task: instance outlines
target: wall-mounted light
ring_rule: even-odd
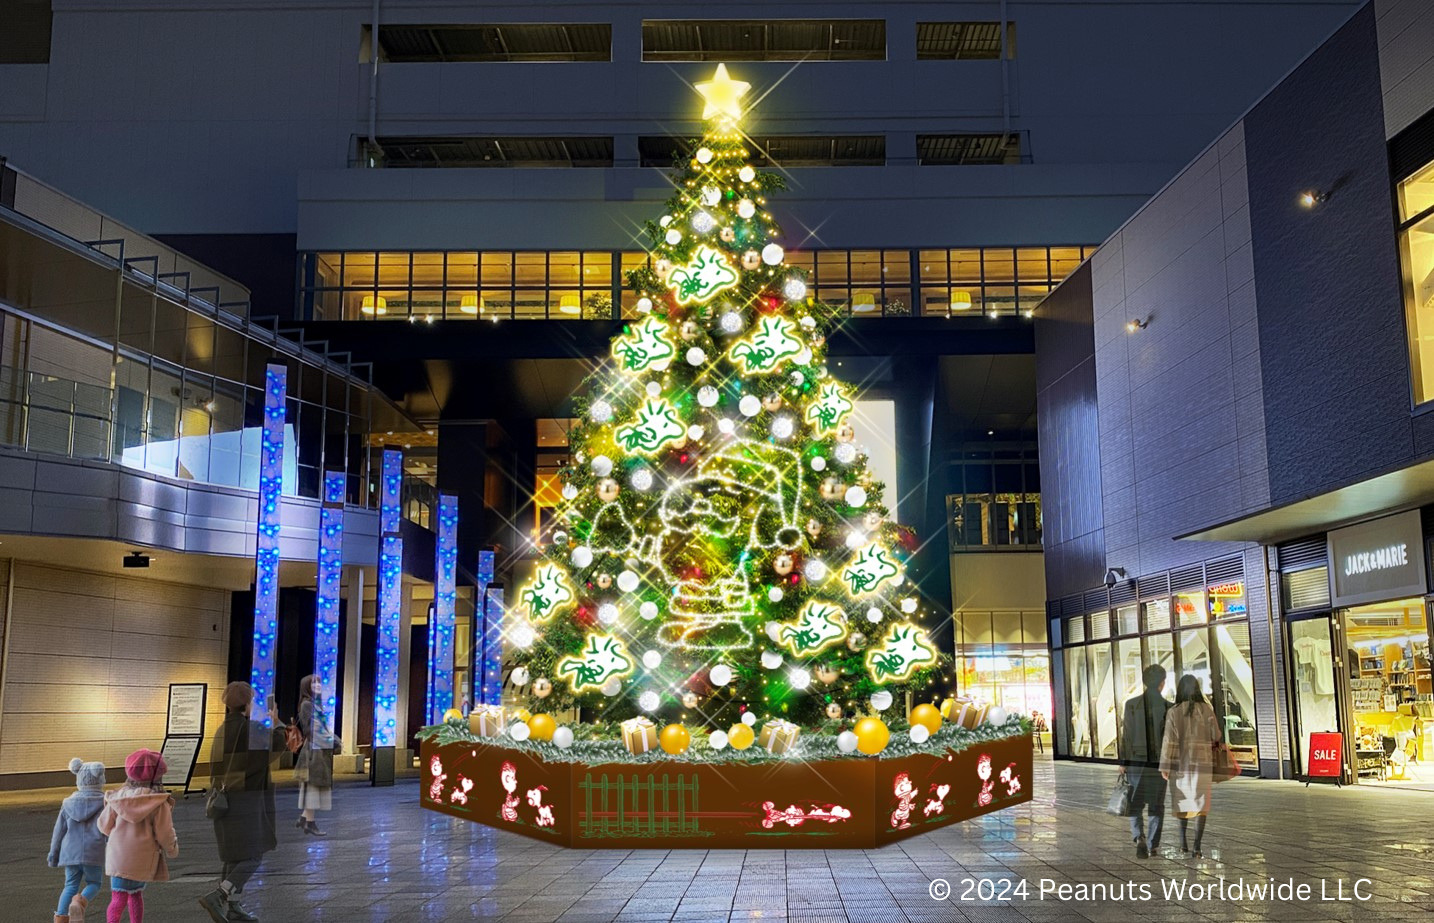
[[[1329,193],[1312,189],[1301,192],[1298,200],[1301,205],[1306,208],[1312,208],[1324,202],[1329,198]]]
[[[1125,328],[1127,332],[1132,334],[1140,330],[1146,329],[1149,325],[1150,317],[1138,318],[1127,321]]]

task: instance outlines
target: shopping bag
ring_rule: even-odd
[[[1123,775],[1118,779],[1109,796],[1106,809],[1109,814],[1122,817],[1130,816],[1130,806],[1132,798],[1132,787]]]
[[[1218,742],[1213,745],[1212,761],[1213,765],[1213,781],[1219,783],[1242,775],[1242,770],[1232,751],[1224,743]]]

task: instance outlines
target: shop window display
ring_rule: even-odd
[[[1291,679],[1293,684],[1299,742],[1299,765],[1308,768],[1310,734],[1337,731],[1339,727],[1335,683],[1336,679],[1331,641],[1329,616],[1322,616],[1290,623]]]
[[[1094,732],[1095,755],[1104,758],[1114,758],[1118,751],[1117,683],[1112,656],[1112,647],[1109,643],[1091,644],[1089,650],[1090,682],[1091,696],[1094,712]]]
[[[1038,612],[975,612],[963,610],[955,613],[957,658],[960,672],[958,687],[962,693],[1003,708],[1010,713],[1030,714],[1037,711],[1044,715],[1051,714],[1050,660],[1046,644],[1044,615]]]
[[[1351,608],[1344,613],[1348,649],[1346,656],[1350,688],[1350,718],[1357,773],[1367,779],[1434,782],[1434,771],[1424,769],[1426,753],[1434,757],[1434,679],[1431,675],[1429,638],[1423,603],[1419,598]]]
[[[1069,687],[1067,723],[1069,728],[1070,756],[1092,757],[1093,753],[1090,717],[1091,713],[1088,686],[1088,675],[1086,665],[1086,647],[1067,648],[1064,652]]]

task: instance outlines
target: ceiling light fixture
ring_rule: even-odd
[[[1299,196],[1299,203],[1306,208],[1314,208],[1316,205],[1324,203],[1329,197],[1329,193],[1311,189],[1302,192]]]
[[[1127,321],[1126,326],[1126,332],[1132,334],[1140,330],[1146,329],[1149,325],[1150,317],[1148,316],[1142,319],[1138,318]]]

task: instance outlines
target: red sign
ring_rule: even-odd
[[[1308,768],[1307,777],[1332,777],[1338,779],[1342,774],[1343,759],[1342,755],[1343,735],[1336,732],[1322,732],[1310,734]]]

